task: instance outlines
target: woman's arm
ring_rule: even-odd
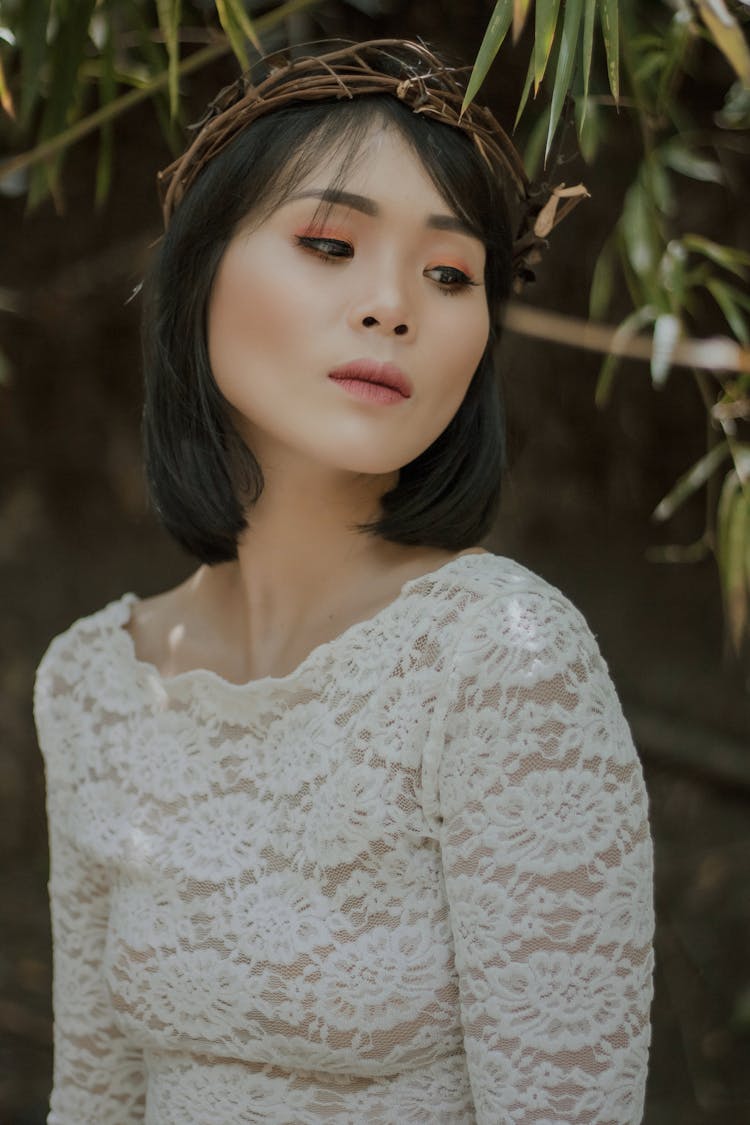
[[[546,588],[500,600],[464,633],[457,655],[439,779],[442,859],[453,928],[466,1052],[478,1125],[527,1124],[552,1121],[578,1125],[634,1125],[641,1121],[650,1034],[649,1011],[652,993],[652,857],[645,792],[639,763],[603,660],[582,618],[564,598]]]
[[[37,678],[36,719],[46,767],[50,868],[49,889],[53,943],[54,1077],[48,1125],[139,1125],[144,1121],[145,1075],[142,1055],[118,1030],[103,972],[103,960],[109,912],[108,872],[80,844],[83,815],[76,804],[77,740],[85,736],[79,724],[71,720],[71,712],[77,705],[57,694],[65,688],[46,667]]]

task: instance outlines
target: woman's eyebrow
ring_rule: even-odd
[[[299,199],[310,198],[318,199],[331,205],[340,205],[349,207],[371,217],[377,217],[380,213],[380,208],[374,200],[359,194],[339,189],[311,189],[292,196],[289,202]],[[464,221],[455,215],[447,214],[429,214],[425,221],[425,226],[431,229],[456,232],[475,239],[479,237],[476,232]]]

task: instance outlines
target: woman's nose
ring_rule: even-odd
[[[382,273],[375,267],[368,274],[365,286],[351,306],[351,324],[356,330],[381,335],[413,338],[416,330],[416,319],[413,296],[409,291],[409,279],[399,275],[398,269],[390,265],[383,267]]]
[[[385,328],[388,332],[392,331],[396,335],[406,335],[409,331],[409,325],[403,321],[394,325],[392,329],[388,323],[388,319],[394,319],[391,317],[386,320]],[[361,319],[363,327],[368,328],[382,327],[381,321],[372,315],[367,315]]]

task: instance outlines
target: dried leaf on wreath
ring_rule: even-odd
[[[584,184],[580,183],[574,186],[567,187],[563,184],[556,186],[552,190],[549,198],[537,216],[534,225],[534,234],[539,238],[545,239],[553,228],[584,198],[591,196]]]

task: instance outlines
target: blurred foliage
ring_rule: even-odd
[[[606,239],[591,280],[590,317],[603,319],[625,288],[631,307],[612,340],[627,355],[627,341],[647,328],[652,330],[651,378],[655,389],[663,386],[686,338],[701,334],[712,304],[725,323],[727,336],[701,340],[702,367],[691,375],[706,409],[708,436],[707,453],[677,481],[654,511],[656,521],[665,521],[701,487],[707,492],[705,529],[696,544],[662,549],[659,558],[688,561],[713,553],[719,566],[730,641],[738,654],[750,636],[750,296],[747,285],[750,253],[718,243],[703,233],[681,228],[679,178],[734,191],[723,154],[746,145],[750,118],[749,0],[497,0],[466,91],[466,104],[474,98],[499,50],[509,35],[517,50],[528,49],[529,61],[516,116],[534,113],[525,159],[534,176],[574,126],[581,153],[591,163],[612,132],[636,124],[640,150],[619,218]],[[59,203],[62,161],[71,144],[96,129],[101,137],[95,196],[100,204],[107,196],[112,168],[113,120],[137,102],[151,97],[171,145],[179,146],[180,78],[232,50],[245,70],[250,45],[256,48],[293,13],[315,5],[316,0],[288,0],[256,16],[259,0],[0,0],[0,104],[8,148],[24,150],[0,163],[0,188],[26,192],[30,208],[50,194]],[[696,124],[687,91],[716,53],[727,61],[724,103],[709,130]],[[597,401],[604,406],[610,394],[620,356],[605,357],[597,387]]]
[[[498,0],[476,59],[467,94],[466,104],[475,96],[508,32],[518,46],[525,24],[534,16],[527,73],[516,120],[544,85],[545,97],[534,104],[536,117],[527,146],[526,163],[532,176],[548,159],[555,134],[565,126],[565,108],[573,116],[580,150],[588,163],[593,161],[612,130],[622,128],[625,114],[636,121],[640,152],[619,218],[605,242],[592,277],[588,311],[593,321],[604,318],[625,287],[631,306],[612,340],[627,354],[627,341],[647,328],[652,328],[651,379],[656,390],[665,384],[681,341],[700,331],[710,313],[705,300],[714,303],[737,346],[733,350],[722,337],[702,341],[703,368],[693,370],[693,380],[707,412],[707,453],[684,473],[652,513],[658,523],[669,519],[699,488],[707,491],[704,532],[695,543],[652,551],[652,557],[670,561],[694,561],[713,553],[719,567],[730,645],[738,655],[750,639],[750,349],[750,253],[681,227],[678,178],[716,185],[737,197],[737,185],[730,182],[723,157],[743,136],[745,156],[750,118],[750,52],[746,33],[750,18],[749,0],[535,0]],[[706,64],[706,42],[727,61],[724,103],[709,131],[695,123],[686,89]],[[600,406],[609,398],[620,355],[609,354],[602,365],[596,393]],[[604,55],[601,67],[595,66],[597,26]]]

